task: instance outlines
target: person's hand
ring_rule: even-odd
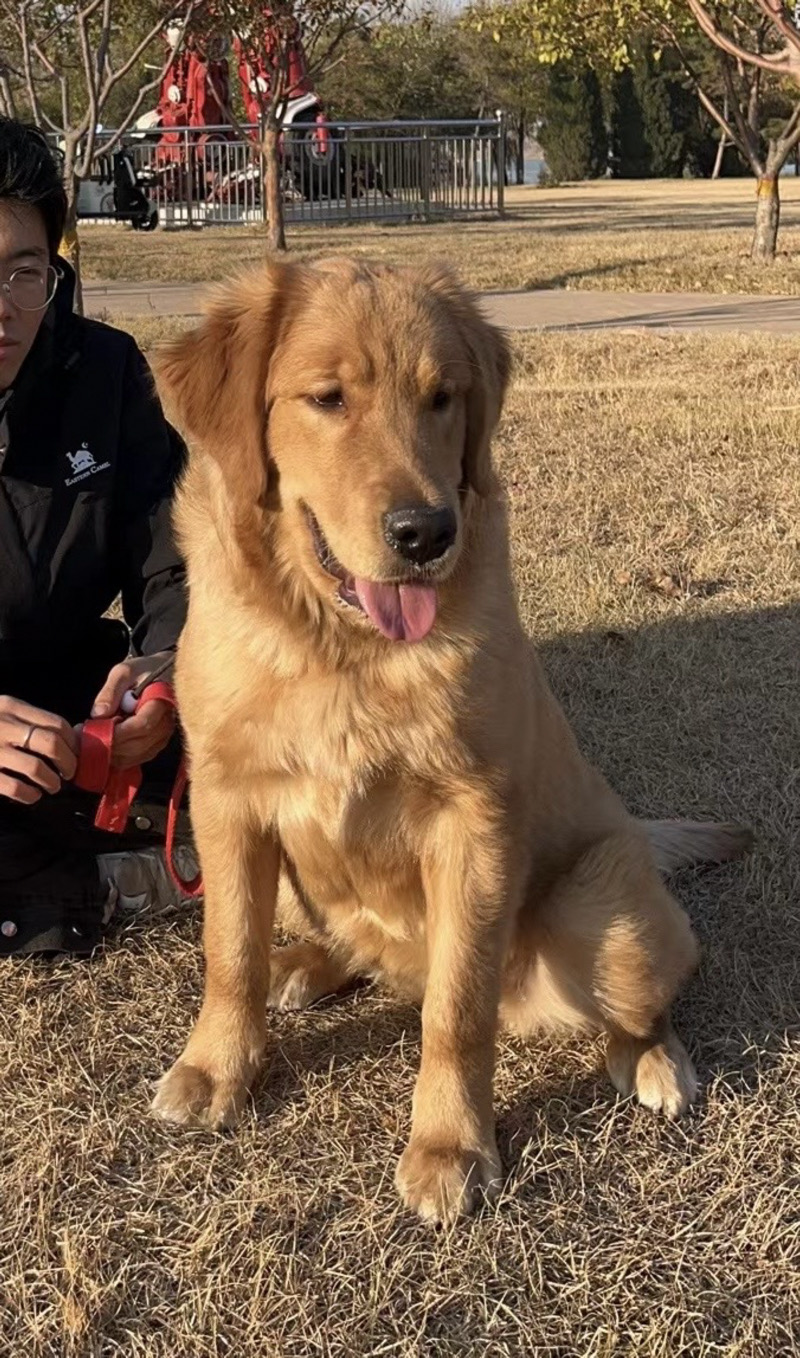
[[[174,731],[176,722],[174,709],[164,701],[154,700],[145,704],[137,713],[124,717],[115,727],[112,750],[112,765],[116,768],[127,768],[150,761],[166,747]],[[156,670],[169,654],[163,652],[151,656],[130,658],[114,667],[96,698],[91,711],[91,717],[106,717],[118,715],[123,694]]]
[[[61,717],[8,696],[0,696],[0,795],[22,804],[31,805],[39,801],[43,793],[54,794],[60,790],[63,781],[71,780],[77,768],[78,738],[72,727]]]

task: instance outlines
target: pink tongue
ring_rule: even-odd
[[[420,641],[430,632],[435,620],[437,604],[437,595],[434,587],[420,584],[380,584],[356,578],[354,584],[356,595],[366,614],[383,635],[391,640]]]

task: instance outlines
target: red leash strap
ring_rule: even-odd
[[[142,781],[142,769],[138,766],[123,770],[112,769],[111,762],[114,729],[120,717],[90,719],[83,724],[75,784],[83,790],[101,795],[94,823],[97,828],[121,834],[126,827],[131,807]],[[204,892],[200,873],[189,882],[181,877],[174,864],[174,840],[178,813],[187,782],[185,761],[181,760],[169,801],[166,832],[166,861],[171,878],[183,895],[194,898]],[[174,690],[166,681],[156,681],[145,688],[137,701],[135,711],[150,701],[158,700],[168,703],[173,709],[177,708]]]
[[[166,833],[166,862],[172,880],[184,896],[191,898],[201,897],[205,891],[201,871],[190,881],[185,879],[179,874],[174,862],[174,839],[178,813],[188,780],[186,761],[182,759],[179,766],[170,796],[167,818]]]

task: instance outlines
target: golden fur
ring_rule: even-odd
[[[235,1119],[263,1054],[267,1005],[304,1006],[362,975],[376,976],[422,1002],[422,1051],[410,1136],[395,1177],[403,1200],[429,1220],[449,1219],[500,1184],[491,1097],[497,1019],[523,1034],[557,1023],[608,1032],[608,1069],[618,1090],[674,1117],[695,1094],[693,1066],[669,1023],[670,1004],[697,962],[697,947],[685,914],[663,885],[660,873],[694,859],[731,857],[746,844],[738,827],[637,823],[580,752],[519,622],[510,566],[505,507],[489,452],[511,366],[507,345],[446,269],[407,270],[334,261],[317,265],[275,264],[218,289],[200,326],[167,346],[156,368],[163,398],[193,449],[176,516],[189,567],[190,605],[175,676],[192,771],[192,815],[205,883],[206,986],[201,1014],[181,1059],[160,1082],[154,1107],[164,1117],[221,1126]],[[359,608],[341,605],[335,571],[314,536],[309,510],[349,580],[407,581],[410,570],[382,532],[382,515],[409,503],[444,506],[455,513],[457,540],[440,559],[411,576],[437,592],[436,622],[422,641],[390,641]],[[275,914],[302,942],[271,951]]]

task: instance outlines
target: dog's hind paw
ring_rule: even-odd
[[[292,1011],[303,1009],[322,999],[333,995],[347,984],[351,977],[347,969],[318,945],[311,941],[273,949],[270,960],[270,987],[268,1001],[269,1007],[279,1010]]]
[[[642,1106],[673,1119],[684,1113],[697,1097],[698,1084],[693,1065],[683,1045],[675,1033],[670,1030],[662,1041],[649,1045],[638,1039],[609,1035],[606,1059],[607,1068],[613,1085],[624,1098],[635,1095]]]

